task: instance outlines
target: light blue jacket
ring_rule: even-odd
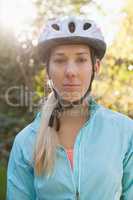
[[[91,116],[78,133],[74,146],[74,168],[72,172],[70,164],[65,150],[62,146],[58,146],[56,151],[57,157],[56,163],[53,174],[49,177],[43,176],[39,177],[34,174],[34,170],[32,156],[33,149],[37,131],[40,123],[41,114],[39,113],[34,121],[25,128],[16,136],[10,156],[8,167],[7,200],[85,200],[133,200],[133,120],[119,113],[107,109],[102,106],[97,104],[92,99],[90,108]]]

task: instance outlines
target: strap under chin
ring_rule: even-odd
[[[84,96],[80,99],[72,102],[62,99],[58,94],[54,88],[53,87],[54,94],[56,99],[58,99],[58,105],[57,106],[60,111],[62,111],[73,108],[77,106],[82,104],[83,100],[85,99],[88,94],[89,96],[90,89],[89,91],[89,87],[88,89]]]
[[[57,97],[58,99],[58,103],[57,105],[53,111],[49,120],[49,122],[48,126],[52,128],[55,122],[55,124],[56,128],[55,126],[56,131],[59,131],[60,127],[60,120],[59,120],[61,112],[65,111],[66,110],[71,109],[79,105],[81,105],[85,97],[89,94],[89,90],[87,90],[86,94],[79,100],[72,102],[67,101],[59,98],[59,97],[56,91],[53,88],[56,99]]]

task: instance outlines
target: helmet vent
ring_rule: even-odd
[[[74,22],[70,22],[68,26],[69,30],[71,33],[75,32],[75,23]]]
[[[59,25],[57,24],[53,24],[50,26],[53,26],[51,27],[57,31],[61,30],[60,29]]]
[[[83,27],[84,30],[88,30],[91,26],[91,24],[89,23],[85,23]]]

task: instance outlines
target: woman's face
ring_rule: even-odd
[[[92,72],[92,64],[89,47],[86,45],[79,44],[75,44],[73,45],[61,45],[54,48],[51,53],[49,63],[49,70],[48,68],[49,73],[49,77],[52,81],[53,82],[53,86],[59,95],[65,100],[71,101],[72,102],[77,100],[81,98],[86,92],[90,84]],[[96,63],[95,66],[95,71],[98,71],[98,69],[100,65]]]

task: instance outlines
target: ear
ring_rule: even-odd
[[[100,70],[101,63],[100,59],[96,59],[96,61],[94,67],[95,73],[98,74]]]

